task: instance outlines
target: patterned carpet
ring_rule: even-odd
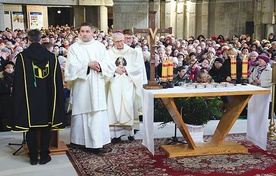
[[[268,140],[267,150],[265,151],[257,147],[252,143],[248,141],[245,141],[245,134],[233,134],[226,137],[225,141],[236,141],[249,149],[249,154],[232,154],[191,157],[184,157],[168,158],[160,149],[160,145],[169,143],[171,139],[155,139],[155,156],[152,156],[146,148],[142,144],[142,140],[136,140],[132,142],[124,141],[117,144],[109,144],[108,147],[112,148],[112,151],[103,156],[99,156],[91,153],[89,150],[79,146],[73,145],[68,145],[69,149],[67,155],[74,166],[78,174],[85,176],[91,175],[100,176],[182,176],[191,176],[214,175],[218,175],[231,176],[235,175],[258,176],[276,176],[276,141]],[[204,136],[204,141],[210,141],[210,136]]]

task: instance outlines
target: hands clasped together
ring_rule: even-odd
[[[257,78],[250,84],[259,86],[261,83],[260,79]]]
[[[127,74],[127,72],[124,66],[120,66],[120,64],[115,71],[115,73],[117,73],[121,75],[124,73]]]
[[[89,67],[94,70],[98,72],[102,71],[101,70],[100,64],[96,61],[90,61],[88,64]]]

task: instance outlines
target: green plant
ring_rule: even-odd
[[[182,117],[185,123],[193,125],[201,125],[205,124],[210,120],[217,119],[221,117],[223,113],[225,107],[223,101],[219,98],[221,97],[191,97],[187,98],[175,98],[174,100],[180,114],[182,110]],[[159,105],[157,109],[155,106],[155,112],[156,116],[161,116],[164,122],[160,125],[163,126],[167,123],[173,121],[164,105],[162,106],[161,100],[160,99],[155,102]]]

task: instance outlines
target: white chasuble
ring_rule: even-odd
[[[126,127],[126,131],[130,131],[134,125],[134,119],[135,115],[142,113],[142,103],[141,105],[142,96],[141,94],[143,82],[143,75],[141,67],[141,61],[139,57],[138,52],[132,48],[124,44],[124,50],[118,50],[113,47],[108,51],[110,60],[113,67],[112,71],[114,75],[110,80],[108,91],[107,99],[109,123],[111,126],[115,126]],[[121,62],[119,59],[123,60],[123,63],[127,73],[122,75],[115,73],[116,68],[118,67]],[[117,137],[121,136],[125,132],[121,132],[113,136]],[[111,130],[115,128],[112,127]],[[110,135],[112,136],[112,131]]]

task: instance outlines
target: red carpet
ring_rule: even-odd
[[[236,141],[250,149],[248,154],[231,154],[206,156],[169,158],[159,149],[160,145],[169,143],[171,139],[155,139],[155,156],[152,156],[146,148],[141,144],[142,140],[136,140],[132,142],[125,141],[117,144],[109,144],[108,147],[112,148],[112,151],[102,156],[94,155],[87,149],[73,145],[68,145],[69,149],[67,155],[74,166],[79,175],[90,175],[109,176],[113,175],[128,176],[185,176],[219,175],[230,176],[237,175],[254,176],[276,176],[276,141],[268,140],[267,150],[265,151],[257,147],[252,143],[245,140],[245,134],[233,134],[227,136],[226,141]],[[204,139],[206,141],[210,140],[210,136],[205,136]]]

